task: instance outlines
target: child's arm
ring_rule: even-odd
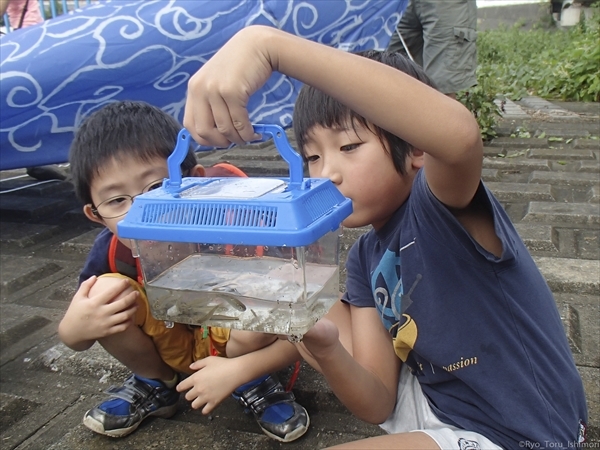
[[[203,414],[209,414],[239,386],[261,376],[281,369],[291,364],[302,356],[318,370],[322,372],[334,392],[346,407],[359,418],[372,423],[381,423],[390,415],[395,403],[400,363],[393,350],[390,336],[383,327],[375,308],[351,308],[352,355],[341,345],[337,325],[327,319],[322,319],[304,337],[299,353],[293,345],[282,339],[262,349],[233,358],[210,357],[194,362],[190,367],[196,372],[181,382],[176,389],[180,392],[186,392],[185,397],[194,409],[201,409]]]
[[[295,347],[287,341],[279,340],[263,348],[234,358],[214,357],[208,357],[195,362],[189,367],[196,372],[181,382],[177,387],[178,392],[186,392],[185,397],[191,404],[192,408],[201,410],[203,414],[209,414],[238,387],[261,376],[283,369],[301,358]]]
[[[440,93],[398,70],[365,58],[338,50],[294,36],[273,28],[253,25],[240,31],[190,79],[184,124],[196,140],[203,144],[226,146],[231,142],[242,143],[256,139],[246,109],[249,96],[265,83],[272,71],[278,71],[313,86],[345,104],[363,117],[409,142],[413,147],[426,152],[426,174],[429,186],[436,197],[448,206],[460,208],[469,204],[480,181],[482,158],[482,143],[477,123],[471,113],[458,102]]]
[[[108,278],[99,279],[94,276],[83,282],[74,296],[65,315],[61,321],[58,330],[59,336],[63,343],[75,351],[81,351],[89,349],[97,339],[124,331],[130,324],[137,308],[138,291],[133,291],[123,295],[124,291],[131,286],[126,279]],[[101,293],[90,296],[92,288]]]
[[[390,334],[385,329],[375,308],[344,305],[339,302],[325,318],[320,320],[304,337],[300,346],[301,353],[310,364],[323,373],[333,391],[345,406],[357,417],[368,422],[378,424],[386,420],[393,410],[396,400],[400,363],[394,351]],[[340,320],[339,309],[348,311],[348,320]]]

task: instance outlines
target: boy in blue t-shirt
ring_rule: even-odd
[[[345,227],[373,226],[351,249],[347,263],[347,289],[341,301],[305,335],[298,348],[307,361],[323,373],[338,398],[358,417],[381,426],[391,434],[346,445],[342,448],[455,449],[571,448],[584,442],[587,412],[584,392],[552,294],[502,207],[481,181],[482,141],[474,116],[458,102],[437,92],[420,68],[397,54],[372,52],[362,55],[349,54],[267,27],[254,26],[240,31],[190,79],[184,124],[199,143],[223,146],[256,139],[246,108],[248,99],[276,70],[305,83],[296,103],[293,122],[299,149],[307,163],[311,177],[328,177],[353,204],[353,212],[344,222]]]
[[[177,323],[167,323],[152,317],[137,260],[132,257],[130,240],[118,237],[117,224],[128,211],[135,196],[161,186],[168,174],[167,161],[176,143],[180,127],[176,120],[158,108],[142,102],[123,101],[108,104],[90,116],[77,131],[70,153],[71,174],[77,195],[84,203],[84,215],[105,227],[98,235],[79,278],[80,286],[59,326],[59,336],[66,345],[76,351],[85,351],[97,342],[134,373],[122,385],[108,389],[110,397],[84,414],[84,425],[96,432],[113,437],[122,437],[132,432],[149,416],[170,417],[176,412],[180,392],[184,392],[192,407],[208,414],[225,398],[232,394],[244,407],[253,412],[262,432],[279,441],[291,443],[306,432],[310,422],[306,410],[296,402],[292,392],[285,392],[280,382],[268,373],[285,367],[299,358],[292,344],[277,340],[274,335],[213,327],[193,327]],[[191,148],[181,165],[183,176],[245,176],[241,170],[228,164],[220,164],[206,169],[198,164]]]

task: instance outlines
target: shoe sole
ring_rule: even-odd
[[[95,432],[107,436],[117,438],[123,437],[128,435],[135,431],[144,420],[150,416],[164,418],[170,418],[177,412],[177,404],[175,404],[170,406],[162,408],[154,412],[149,413],[143,420],[129,427],[113,430],[105,430],[103,424],[90,416],[86,413],[83,420],[83,425]]]
[[[286,434],[286,436],[282,438],[282,437],[276,435],[261,427],[262,431],[268,436],[276,440],[281,442],[288,443],[297,440],[307,432],[310,425],[310,418],[307,413],[307,422],[305,426],[297,429],[290,433]]]

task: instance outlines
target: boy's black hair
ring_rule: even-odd
[[[107,105],[86,119],[76,133],[69,154],[70,170],[76,194],[84,204],[92,203],[90,188],[92,180],[98,175],[102,167],[113,159],[118,160],[124,156],[132,156],[142,161],[148,161],[157,157],[167,159],[174,149],[181,126],[175,119],[160,109],[147,103],[135,101],[118,101]],[[191,147],[181,166],[184,174],[198,163]]]
[[[369,122],[364,118],[333,98],[310,86],[304,85],[301,90],[296,101],[293,116],[293,126],[298,149],[303,157],[305,157],[304,147],[310,132],[314,126],[320,126],[326,128],[344,127],[348,120],[353,124],[357,122],[371,130],[376,134],[385,148],[389,147],[395,168],[399,173],[404,174],[406,157],[411,151],[410,145],[399,137]],[[356,54],[395,68],[430,86],[436,88],[420,66],[398,53],[370,50],[356,53]]]

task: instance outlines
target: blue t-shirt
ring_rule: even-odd
[[[82,271],[79,276],[79,285],[90,277],[94,275],[98,276],[112,272],[109,265],[109,249],[113,234],[108,228],[104,228],[98,235],[96,238],[84,265]]]
[[[463,429],[477,432],[506,449],[520,448],[528,443],[540,443],[536,448],[576,446],[581,431],[587,420],[587,409],[582,382],[575,365],[552,293],[502,207],[482,183],[474,203],[493,212],[496,233],[504,246],[500,259],[480,246],[466,231],[450,211],[430,192],[422,169],[416,176],[410,196],[381,230],[367,232],[352,246],[347,263],[347,292],[343,295],[346,302],[359,307],[376,307],[386,328],[392,335],[397,354],[418,379],[432,409],[441,421]]]

